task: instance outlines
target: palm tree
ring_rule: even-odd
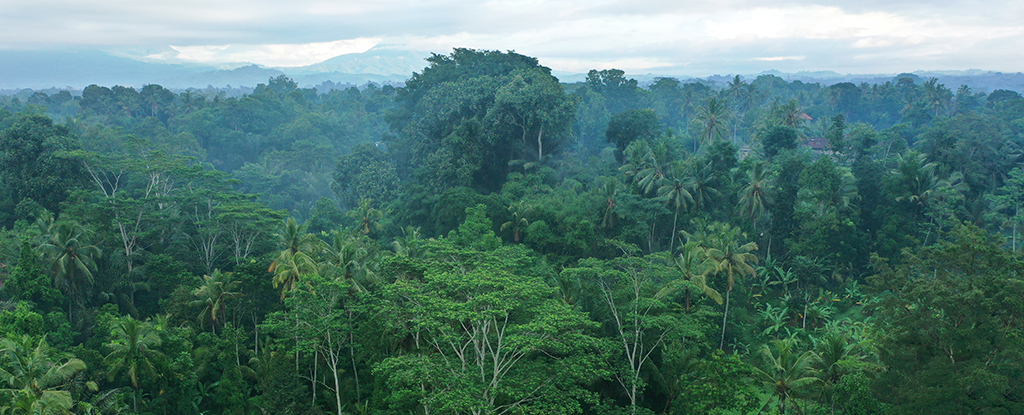
[[[693,172],[690,178],[689,185],[694,205],[694,210],[699,211],[703,208],[712,204],[715,198],[722,194],[714,186],[715,176],[712,169],[711,163],[708,163],[703,166],[698,168],[693,168]]]
[[[710,143],[722,139],[728,135],[729,129],[728,121],[731,116],[725,99],[710,97],[703,106],[698,109],[697,118],[703,127],[700,136],[700,143]]]
[[[727,323],[731,292],[735,284],[736,276],[748,276],[756,274],[752,264],[757,262],[757,257],[751,253],[759,248],[755,242],[749,242],[741,245],[740,238],[745,236],[738,227],[723,223],[716,223],[711,225],[711,232],[706,241],[705,258],[703,265],[706,273],[724,274],[726,277],[727,289],[720,344],[720,349],[724,349],[724,340]]]
[[[94,282],[93,272],[96,268],[95,259],[101,257],[101,250],[88,242],[88,230],[76,222],[59,222],[46,228],[51,233],[38,236],[40,243],[37,248],[54,282],[55,286],[62,290],[69,298],[69,319],[71,319],[72,305],[80,305],[87,290]]]
[[[621,185],[616,177],[606,177],[602,186],[602,197],[606,200],[605,205],[602,210],[602,227],[607,228],[614,227],[617,218],[617,214],[615,211],[617,194]]]
[[[108,380],[112,380],[123,372],[127,374],[131,385],[134,390],[133,399],[133,411],[138,413],[137,402],[138,393],[141,387],[140,379],[144,376],[154,377],[158,376],[155,366],[157,360],[163,358],[163,354],[154,348],[158,347],[161,343],[161,339],[149,323],[137,320],[129,316],[125,316],[118,320],[115,326],[113,341],[104,345],[112,351],[105,357],[104,362],[108,368]]]
[[[655,147],[651,148],[645,159],[646,163],[635,178],[637,183],[641,190],[643,195],[647,195],[666,178],[671,162],[669,159],[670,156],[667,142],[664,140],[659,140]]]
[[[359,207],[348,212],[347,216],[353,217],[359,221],[359,231],[364,235],[369,235],[372,231],[381,229],[379,222],[383,217],[383,212],[372,207],[372,199],[362,198],[359,202]]]
[[[690,289],[687,285],[692,285],[705,295],[711,298],[719,304],[723,304],[723,299],[720,293],[708,285],[705,273],[701,269],[705,255],[705,249],[696,241],[689,241],[681,246],[681,251],[678,256],[673,257],[673,265],[680,273],[679,278],[670,281],[655,294],[655,298],[661,299],[673,295],[681,289],[685,289],[685,311],[689,312],[691,305]]]
[[[311,257],[304,252],[300,251],[293,254],[286,250],[272,263],[268,271],[274,273],[273,282],[275,288],[280,288],[282,292],[281,295],[282,301],[288,293],[295,290],[303,276],[318,272],[318,265]]]
[[[205,307],[198,316],[201,325],[209,322],[212,331],[216,334],[216,327],[218,323],[222,323],[226,315],[227,300],[243,297],[243,293],[236,291],[242,282],[232,280],[233,274],[229,272],[222,272],[216,268],[211,275],[205,275],[201,286],[193,291],[193,295],[199,298],[193,301],[193,305],[201,305]]]
[[[320,264],[319,271],[322,276],[336,279],[345,282],[353,292],[365,292],[367,283],[374,282],[375,274],[367,261],[370,255],[368,251],[357,239],[339,232],[335,232],[332,245],[325,248],[324,253],[325,261]],[[418,236],[418,230],[411,230]]]
[[[777,400],[780,414],[785,414],[787,401],[794,397],[795,393],[819,381],[812,366],[820,359],[813,351],[806,351],[797,355],[795,348],[796,343],[795,339],[784,339],[782,340],[774,340],[762,347],[760,351],[765,363],[765,369],[754,367],[754,371]],[[765,404],[766,408],[770,401]]]
[[[503,223],[500,230],[504,231],[509,228],[513,229],[514,240],[517,244],[520,240],[520,236],[522,229],[529,226],[529,222],[525,216],[532,210],[532,206],[521,200],[518,204],[513,204],[508,207],[508,209],[512,214],[512,220]]]
[[[288,251],[291,255],[301,251],[306,252],[314,251],[319,245],[320,241],[316,239],[315,235],[306,233],[307,224],[299,225],[294,218],[288,218],[282,232],[276,234],[279,246],[283,248],[281,254]]]
[[[288,292],[294,290],[301,276],[317,271],[317,267],[311,256],[316,251],[320,249],[322,242],[313,235],[305,232],[306,226],[297,224],[293,218],[289,218],[283,231],[277,235],[279,240],[279,245],[283,248],[269,266],[268,272],[274,273],[273,283],[275,288],[282,287],[282,300]]]
[[[741,191],[739,205],[741,212],[750,219],[752,226],[756,233],[756,220],[764,216],[767,211],[767,204],[771,202],[770,194],[772,186],[769,180],[769,172],[765,167],[765,163],[757,162],[750,171],[748,185]]]
[[[51,361],[49,353],[50,349],[44,337],[36,342],[26,335],[16,339],[6,338],[0,341],[0,355],[3,359],[0,368],[0,378],[6,387],[0,390],[3,394],[11,395],[9,405],[3,407],[0,412],[16,414],[46,414],[69,413],[73,405],[71,394],[67,389],[72,379],[80,372],[86,369],[85,363],[80,359],[72,358],[62,364]]]
[[[403,230],[403,236],[396,237],[392,244],[397,255],[409,257],[419,257],[421,252],[420,247],[423,240],[419,227],[406,226]]]
[[[685,176],[685,168],[681,161],[675,161],[670,168],[670,175],[666,178],[662,180],[662,185],[658,190],[659,196],[665,199],[667,203],[674,208],[674,214],[672,234],[669,251],[670,255],[674,250],[674,244],[677,234],[677,222],[680,209],[686,208],[688,204],[693,203],[694,199],[687,189],[689,185],[689,181]]]

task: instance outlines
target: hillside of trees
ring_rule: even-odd
[[[1024,260],[1017,243],[1024,215],[1024,97],[1010,90],[974,91],[908,75],[875,84],[788,82],[776,76],[735,77],[724,87],[663,77],[643,88],[619,69],[592,70],[584,83],[562,83],[535,59],[511,52],[460,49],[433,57],[401,87],[373,85],[318,93],[281,75],[236,98],[208,90],[87,86],[78,97],[66,91],[0,98],[0,388],[0,412],[19,414],[1024,414]]]

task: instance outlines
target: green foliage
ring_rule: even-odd
[[[797,130],[792,127],[780,125],[771,127],[764,135],[761,141],[765,155],[769,159],[773,159],[776,155],[785,150],[791,150],[796,148]]]
[[[881,380],[880,388],[891,388],[893,394],[886,394],[886,402],[894,405],[894,409],[906,413],[954,413],[1004,411],[1010,413],[1020,410],[1023,401],[1016,391],[1020,389],[1024,346],[1020,344],[1021,316],[1024,282],[1020,281],[1021,265],[1019,258],[1003,250],[1000,243],[976,227],[962,224],[937,244],[906,253],[904,264],[894,268],[881,264],[880,273],[868,279],[878,288],[892,290],[878,306],[884,335],[879,339],[880,358],[890,369]]]
[[[581,403],[590,400],[590,393],[582,388],[600,374],[595,339],[585,333],[593,326],[583,314],[550,297],[551,288],[524,268],[532,262],[524,248],[512,247],[489,251],[462,248],[440,240],[425,263],[426,269],[422,280],[401,280],[385,289],[386,313],[400,336],[418,338],[406,353],[385,359],[375,367],[374,374],[388,380],[389,406],[394,410],[428,410],[444,413],[500,413],[504,411],[581,413]]]
[[[41,309],[46,310],[63,302],[63,296],[59,290],[53,288],[52,281],[43,271],[38,257],[27,239],[23,239],[19,251],[18,265],[11,271],[4,285],[4,290],[15,300],[30,301],[38,305]]]
[[[648,109],[642,110],[630,110],[614,115],[610,120],[605,135],[607,141],[616,145],[620,151],[624,151],[631,142],[638,140],[646,140],[651,141],[659,135],[660,131],[660,127],[656,113],[652,110]]]
[[[249,90],[242,88],[171,91],[159,86],[87,86],[79,99],[70,91],[21,91],[0,100],[0,272],[5,303],[0,305],[0,370],[16,373],[13,355],[36,356],[37,368],[73,367],[37,389],[5,374],[0,406],[10,413],[491,413],[726,414],[753,413],[1021,413],[1021,272],[1017,250],[1024,136],[1024,99],[1015,91],[978,92],[905,73],[875,85],[842,83],[826,86],[766,75],[724,83],[658,78],[646,87],[617,69],[591,70],[583,82],[562,85],[537,59],[510,52],[457,49],[435,56],[402,87],[367,85],[357,88],[327,82],[310,89],[282,75]],[[799,137],[827,137],[830,152],[814,153]]]
[[[74,190],[82,187],[87,176],[83,170],[81,162],[73,153],[79,146],[66,127],[56,125],[49,118],[38,115],[22,115],[15,120],[10,127],[0,132],[0,198],[0,225],[10,227],[17,218],[11,216],[17,206],[27,200],[32,200],[40,206],[51,211],[59,211],[59,206]]]
[[[501,240],[495,234],[493,230],[493,223],[486,215],[486,206],[482,205],[466,208],[466,220],[455,230],[449,232],[448,237],[455,244],[476,250],[485,251],[493,250],[501,246]]]

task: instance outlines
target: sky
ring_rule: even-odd
[[[805,0],[646,0],[494,0],[490,1],[436,0],[0,0],[0,49],[94,48],[157,60],[218,64],[246,62],[275,67],[304,66],[344,54],[362,52],[375,48],[447,53],[454,47],[513,51],[538,58],[542,64],[558,71],[585,72],[590,69],[619,68],[635,74],[651,73],[698,76],[778,70],[786,72],[833,71],[843,74],[882,74],[928,70],[958,70],[977,69],[1010,72],[1024,71],[1024,0]]]

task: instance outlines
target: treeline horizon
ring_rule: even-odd
[[[459,49],[433,57],[401,87],[377,84],[319,91],[280,76],[237,96],[192,90],[177,93],[161,87],[86,86],[79,98],[66,91],[0,98],[0,374],[0,406],[13,413],[436,413],[731,414],[1017,413],[1024,411],[1023,262],[1017,247],[1024,183],[1024,97],[1008,89],[982,93],[904,74],[884,83],[818,85],[763,75],[749,81],[736,76],[723,87],[662,77],[643,87],[619,69],[592,70],[584,83],[561,84],[537,59],[510,52]]]

